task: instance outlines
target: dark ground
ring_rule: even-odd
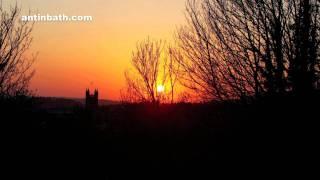
[[[50,110],[38,108],[38,102],[27,98],[1,101],[1,127],[4,139],[1,146],[4,166],[2,170],[10,175],[8,179],[155,179],[211,179],[218,176],[253,177],[260,179],[260,177],[286,177],[303,173],[304,177],[314,170],[316,148],[319,143],[318,135],[319,107],[319,96],[305,98],[285,97],[269,98],[245,105],[237,102],[228,102],[208,104],[183,104],[154,106],[146,105],[117,105],[101,107],[95,110],[86,110],[80,107]]]

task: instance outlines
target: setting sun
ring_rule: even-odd
[[[164,85],[158,85],[157,88],[157,92],[159,93],[163,93],[165,89]]]

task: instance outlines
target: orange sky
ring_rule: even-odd
[[[129,62],[137,41],[142,40],[149,36],[155,39],[159,38],[170,41],[177,26],[183,24],[184,20],[184,10],[185,0],[53,0],[18,0],[18,4],[25,10],[31,9],[34,12],[46,15],[46,14],[85,15],[89,15],[94,17],[93,22],[46,22],[36,23],[33,35],[34,39],[31,51],[39,53],[35,66],[36,74],[32,80],[31,87],[38,95],[43,96],[72,97],[83,97],[86,88],[90,87],[91,89],[98,88],[101,94],[101,98],[119,100],[119,91],[124,85],[124,79],[123,74],[124,70],[130,66]],[[4,5],[15,3],[11,0],[4,0]]]

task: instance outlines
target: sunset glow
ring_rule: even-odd
[[[164,85],[157,85],[157,92],[160,93],[164,93],[165,89]]]
[[[17,1],[22,10],[21,15],[28,15],[29,9],[36,14],[46,15],[47,14],[64,14],[70,16],[92,16],[93,20],[89,22],[35,22],[33,33],[33,43],[31,47],[30,53],[38,54],[35,65],[36,73],[31,83],[31,88],[38,96],[73,97],[82,97],[86,88],[94,89],[98,88],[102,99],[120,100],[120,90],[125,86],[125,80],[123,74],[124,70],[129,67],[132,54],[137,42],[149,36],[156,39],[163,39],[168,42],[172,41],[173,34],[177,27],[184,23],[184,10],[185,0],[100,0],[67,0],[44,1],[34,0],[19,0]],[[3,5],[8,8],[16,2],[5,0]]]

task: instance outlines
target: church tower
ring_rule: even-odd
[[[99,90],[95,89],[94,94],[90,94],[90,90],[88,88],[86,91],[86,101],[85,103],[86,109],[94,109],[98,108],[99,104],[98,105],[98,100],[99,96],[98,95],[98,91]]]

